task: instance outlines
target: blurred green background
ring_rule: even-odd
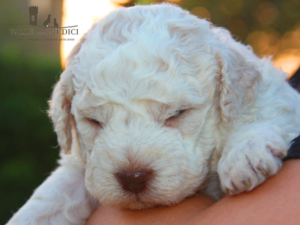
[[[1,204],[0,217],[0,224],[4,224],[26,201],[30,196],[35,188],[47,177],[56,166],[59,150],[51,122],[46,113],[48,108],[47,103],[54,85],[63,69],[60,63],[60,42],[43,40],[29,41],[11,34],[9,29],[16,28],[25,28],[26,26],[20,24],[28,23],[28,5],[39,5],[39,18],[46,18],[48,13],[56,15],[58,23],[61,24],[63,0],[0,0],[0,6],[0,107],[0,200]],[[206,18],[219,26],[223,26],[230,30],[236,39],[246,44],[251,44],[258,55],[274,55],[277,66],[282,65],[291,74],[300,64],[300,0],[279,0],[273,1],[247,0],[174,0],[169,2],[178,4],[201,18]],[[148,4],[162,1],[141,0],[135,1],[115,0],[119,5]]]

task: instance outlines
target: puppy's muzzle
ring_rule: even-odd
[[[152,174],[152,171],[150,170],[141,170],[139,171],[129,172],[125,171],[121,171],[116,174],[116,176],[118,180],[122,186],[124,190],[137,194],[136,193],[142,192],[147,186],[147,184],[151,178]]]

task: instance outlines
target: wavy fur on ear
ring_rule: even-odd
[[[85,34],[81,39],[75,46],[72,50],[67,59],[66,68],[64,72],[61,75],[59,82],[55,86],[52,95],[51,99],[48,101],[50,108],[48,111],[48,113],[54,124],[54,129],[57,134],[58,142],[60,146],[64,153],[70,153],[72,145],[72,128],[76,131],[75,126],[75,122],[74,117],[71,113],[71,103],[74,95],[73,80],[73,74],[72,69],[75,62],[75,57],[81,49],[81,46],[85,39]]]
[[[244,110],[246,106],[251,104],[255,99],[257,92],[257,85],[262,81],[262,76],[258,69],[257,69],[259,61],[250,48],[239,43],[234,40],[226,29],[213,27],[212,30],[219,43],[215,43],[216,48],[214,53],[218,61],[220,68],[220,73],[218,77],[220,88],[220,106],[222,121],[226,123],[229,123]]]

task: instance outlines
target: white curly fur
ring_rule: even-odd
[[[87,219],[98,203],[136,209],[150,208],[159,205],[174,205],[200,190],[218,199],[225,193],[234,194],[251,190],[281,168],[281,158],[287,151],[290,141],[298,135],[300,126],[300,96],[285,81],[286,77],[281,71],[273,67],[270,60],[258,58],[251,49],[235,41],[227,30],[213,26],[207,20],[202,20],[175,6],[164,4],[163,5],[137,6],[130,8],[120,8],[95,24],[85,36],[83,41],[77,44],[70,55],[66,69],[54,89],[49,112],[54,124],[62,150],[60,166],[34,193],[27,203],[18,211],[8,223],[25,225],[42,224],[84,224]],[[155,175],[144,192],[136,194],[124,192],[114,174],[126,168],[148,168],[154,171]],[[187,109],[182,115],[169,119],[176,111],[183,109]],[[97,124],[91,120],[101,121],[102,125]]]

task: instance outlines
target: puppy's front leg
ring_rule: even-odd
[[[95,204],[87,192],[84,183],[84,175],[85,171],[84,164],[78,160],[76,160],[69,155],[63,155],[60,162],[61,166],[56,169],[52,174],[41,186],[36,189],[34,193],[28,201],[11,219],[6,225],[79,225],[84,224],[91,213],[95,209]]]
[[[285,156],[288,149],[287,143],[279,133],[273,127],[263,124],[249,124],[242,127],[230,135],[224,147],[221,158],[218,165],[218,172],[221,184],[222,190],[228,194],[237,194],[242,192],[251,190],[266,180],[266,178],[275,174],[276,174],[282,165],[281,158]]]

